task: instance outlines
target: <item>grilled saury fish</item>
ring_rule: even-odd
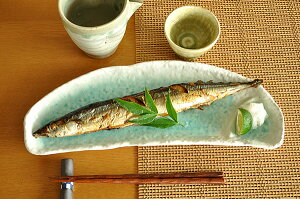
[[[33,133],[33,137],[58,137],[71,136],[108,129],[114,129],[134,125],[136,125],[127,121],[138,117],[124,108],[112,99],[106,101],[94,103],[74,111],[56,120],[51,122],[40,129]],[[170,89],[170,96],[174,107],[177,112],[184,111],[191,108],[199,108],[202,106],[207,106],[215,101],[250,87],[256,87],[262,83],[262,80],[257,79],[253,81],[243,83],[239,82],[223,83],[204,82],[200,81],[189,83],[175,84],[167,87],[163,87],[149,91],[157,107],[159,115],[163,116],[167,115],[166,104],[166,97]],[[145,106],[145,102],[144,91],[130,96],[123,97],[121,99],[138,103],[139,104]]]

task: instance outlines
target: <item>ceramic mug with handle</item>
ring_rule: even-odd
[[[104,58],[110,56],[115,52],[125,33],[127,22],[134,13],[142,4],[142,0],[58,0],[58,7],[59,13],[66,31],[75,44],[88,55],[95,58]]]

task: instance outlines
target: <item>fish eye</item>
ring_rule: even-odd
[[[56,123],[51,123],[50,126],[51,130],[56,130],[58,127]]]

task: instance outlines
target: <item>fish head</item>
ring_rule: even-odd
[[[44,127],[34,132],[33,135],[35,138],[42,137],[50,137],[49,134],[49,133],[46,127]]]
[[[65,122],[60,120],[58,121],[52,122],[40,129],[33,133],[33,136],[36,137],[58,137],[71,136],[77,134],[78,130],[78,125],[75,121],[71,121]]]

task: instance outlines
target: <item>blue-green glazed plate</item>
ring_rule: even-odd
[[[25,143],[27,150],[33,154],[42,155],[89,150],[101,150],[127,146],[180,145],[216,145],[239,146],[249,146],[267,149],[273,149],[278,147],[283,143],[284,133],[284,119],[281,111],[269,93],[261,86],[244,90],[236,94],[217,101],[203,111],[196,109],[186,111],[178,114],[180,121],[185,127],[177,126],[165,129],[159,129],[151,127],[134,126],[113,130],[105,130],[77,136],[58,138],[33,138],[32,133],[47,123],[74,110],[91,103],[121,97],[143,91],[145,87],[152,89],[177,83],[190,82],[199,80],[206,81],[212,80],[218,82],[249,81],[250,79],[224,69],[204,64],[178,61],[153,61],[127,66],[119,66],[100,69],[81,76],[59,87],[37,102],[27,113],[24,120]],[[235,121],[238,107],[248,102],[258,102],[263,104],[268,114],[267,118],[263,125],[242,136],[235,135]]]

